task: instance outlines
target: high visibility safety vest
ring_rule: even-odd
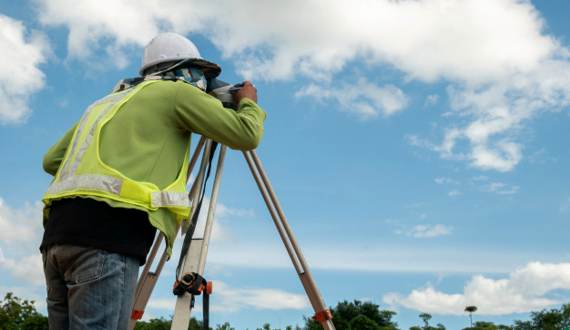
[[[161,189],[153,183],[137,181],[130,178],[102,161],[100,154],[100,141],[102,129],[121,109],[126,102],[144,88],[159,81],[153,80],[143,82],[133,87],[123,91],[110,94],[92,104],[86,111],[79,122],[63,159],[53,180],[43,198],[44,205],[49,206],[53,200],[81,196],[86,197],[93,196],[125,203],[151,213],[163,208],[175,214],[178,222],[188,218],[190,208],[190,203],[186,186],[189,152],[189,140],[186,149],[186,153],[182,167],[175,180],[165,188]],[[160,224],[153,224],[160,230],[164,232],[171,245],[174,239],[173,233],[168,233],[163,229],[167,227]]]

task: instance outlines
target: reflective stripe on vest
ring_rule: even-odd
[[[95,107],[104,103],[108,103],[107,107],[99,114],[94,124],[89,131],[89,135],[87,136],[85,141],[80,148],[78,154],[73,161],[67,162],[65,163],[61,173],[61,178],[63,179],[74,175],[80,161],[87,148],[92,141],[95,130],[98,124],[103,117],[105,115],[112,109],[114,105],[128,94],[132,92],[134,89],[124,91],[109,95],[90,105],[81,119],[76,135],[80,137],[87,123],[89,116]],[[77,147],[78,139],[75,140],[71,147],[70,155],[73,156]]]
[[[161,192],[151,192],[151,207],[190,207],[191,204],[188,193],[184,192],[183,193],[177,192],[159,191]]]
[[[58,194],[66,191],[79,189],[90,190],[103,191],[119,195],[120,193],[122,185],[122,180],[114,177],[91,174],[86,174],[82,175],[78,175],[71,177],[65,178],[57,182],[52,183],[49,187],[47,191],[48,194]]]
[[[103,191],[118,195],[120,194],[123,183],[121,179],[109,176],[86,174],[84,175],[78,175],[53,183],[48,189],[47,194],[58,194],[67,191],[80,189],[85,190]],[[159,191],[151,193],[151,205],[153,208],[166,207],[190,207],[191,203],[188,194],[185,192],[179,192]]]
[[[191,207],[188,193],[182,191],[185,187],[185,180],[181,181],[180,176],[186,174],[187,164],[187,157],[176,181],[163,191],[156,188],[147,191],[148,187],[141,185],[119,173],[115,176],[114,172],[101,167],[102,171],[106,171],[109,173],[83,173],[79,170],[85,157],[93,148],[96,142],[98,132],[111,111],[118,111],[119,103],[129,98],[132,93],[154,82],[145,82],[136,87],[109,95],[97,101],[90,106],[81,119],[69,150],[64,159],[60,173],[56,174],[56,178],[48,188],[45,199],[58,198],[63,195],[77,193],[77,194],[104,193],[110,194],[110,198],[116,198],[120,201],[137,204],[151,210],[163,207],[183,216],[188,214],[187,208]],[[181,182],[178,190],[169,188],[177,182]],[[97,114],[93,113],[94,109],[99,109]]]

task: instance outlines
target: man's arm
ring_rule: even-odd
[[[65,155],[65,153],[75,131],[77,124],[68,130],[62,138],[54,145],[50,148],[44,156],[43,161],[43,168],[48,174],[55,175]]]
[[[190,85],[179,83],[177,91],[175,105],[176,119],[181,127],[205,136],[223,144],[233,149],[246,150],[256,149],[263,135],[263,123],[267,114],[255,103],[257,98],[256,94],[251,92],[252,86],[250,82],[246,90],[250,89],[249,93],[241,93],[236,98],[240,96],[238,110],[234,111],[223,107],[220,101],[213,97],[202,92]]]

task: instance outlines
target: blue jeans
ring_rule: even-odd
[[[42,254],[47,287],[47,304],[49,325],[50,329],[102,329],[109,330],[113,329],[122,330],[127,329],[128,321],[130,317],[139,266],[138,259],[89,247],[69,245],[54,245]]]

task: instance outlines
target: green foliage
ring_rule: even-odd
[[[216,327],[216,330],[235,330],[235,328],[231,327],[230,323],[226,322],[221,325],[217,325]]]
[[[553,330],[564,329],[570,328],[570,304],[565,304],[559,309],[544,310],[537,312],[531,312],[531,321],[530,323],[533,329],[549,330]],[[524,328],[514,328],[517,330],[527,330]]]
[[[532,322],[530,321],[523,321],[517,320],[514,322],[514,326],[511,328],[514,330],[533,330]]]
[[[380,310],[378,305],[371,303],[356,300],[352,302],[345,301],[339,302],[336,307],[332,309],[333,321],[337,330],[398,330],[397,324],[391,320],[397,313],[386,310]],[[48,330],[48,321],[46,317],[37,312],[33,301],[23,300],[8,292],[0,303],[0,330]],[[570,304],[566,304],[559,309],[544,310],[530,313],[530,320],[515,320],[512,326],[500,325],[484,321],[476,321],[472,327],[463,328],[463,330],[559,330],[570,329]],[[170,330],[171,321],[161,318],[137,322],[135,330]],[[425,326],[411,326],[409,330],[446,330],[445,326],[438,324],[434,327],[428,324],[432,318],[430,314],[423,313],[419,315]],[[322,330],[321,326],[314,320],[305,318],[306,322],[304,330]],[[188,330],[202,330],[202,322],[192,318],[189,325]],[[209,330],[235,330],[230,323],[226,322]],[[273,330],[269,323],[265,323],[259,330]],[[303,330],[298,326],[287,326],[284,330]]]
[[[138,321],[135,326],[135,330],[170,330],[171,325],[171,321],[163,318],[157,319],[152,319],[148,321]],[[202,330],[203,326],[202,322],[195,319],[191,317],[189,325],[188,330]],[[217,326],[216,330],[233,330],[233,328],[229,327],[229,323],[225,323],[225,324]]]
[[[430,314],[426,313],[421,313],[419,316],[423,321],[425,325],[425,328],[428,328],[429,326],[429,320],[433,317]]]
[[[512,326],[500,325],[495,325],[494,323],[481,321],[475,322],[474,326],[465,328],[462,330],[539,330],[561,330],[570,328],[570,304],[566,304],[559,309],[544,310],[531,313],[531,320],[526,321],[516,320]]]
[[[428,321],[432,319],[432,317],[430,314],[426,313],[421,313],[420,315],[419,313],[419,318],[424,322],[424,326],[414,326],[410,327],[410,330],[443,330],[447,329],[443,325],[438,323],[436,327],[430,326]]]
[[[375,322],[369,318],[363,315],[358,315],[350,321],[350,329],[369,330],[381,330],[382,328]]]
[[[469,327],[464,329],[465,330],[496,330],[511,329],[510,327],[502,325],[495,325],[494,323],[490,322],[480,321],[478,321],[474,323],[473,327]]]
[[[34,306],[34,301],[22,300],[11,293],[7,293],[2,301],[0,301],[0,330],[48,330],[48,321],[46,317],[38,313]]]
[[[368,302],[363,302],[356,300],[353,302],[343,301],[338,303],[336,307],[331,310],[333,317],[333,322],[337,330],[344,330],[361,329],[352,325],[353,320],[358,317],[356,321],[360,327],[360,325],[364,326],[370,323],[375,325],[378,327],[369,329],[393,330],[397,330],[397,324],[391,320],[396,313],[392,311],[384,310],[380,310],[378,305]],[[307,330],[321,330],[319,323],[311,319],[305,318],[306,322],[305,326]],[[361,328],[365,330],[370,328]]]
[[[262,327],[263,328],[259,328],[256,330],[271,330],[271,327],[269,323],[265,323]]]
[[[170,329],[171,321],[166,320],[163,318],[159,318],[161,319],[152,319],[148,321],[138,321],[135,326],[135,330],[168,330]]]

